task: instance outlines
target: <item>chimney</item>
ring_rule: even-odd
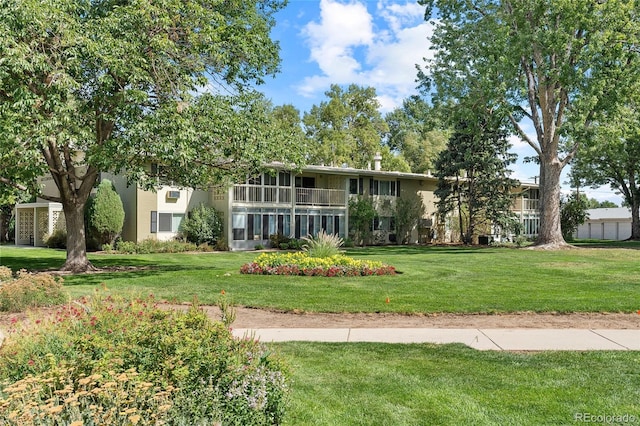
[[[381,169],[381,163],[382,157],[380,153],[381,152],[377,152],[375,156],[373,157],[374,161],[374,170],[376,171],[380,171]]]

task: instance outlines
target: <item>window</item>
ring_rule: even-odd
[[[232,231],[234,240],[245,240],[245,234],[246,214],[232,214]]]
[[[172,230],[172,214],[170,213],[159,213],[158,216],[158,231],[161,232],[171,232]]]
[[[150,229],[150,233],[165,232],[178,232],[185,215],[181,213],[159,213],[156,211],[151,211]]]
[[[265,173],[264,173],[263,177],[264,185],[271,186],[276,186],[277,182],[277,177],[275,174]]]
[[[349,193],[352,195],[357,195],[358,193],[358,179],[354,178],[350,178],[352,179],[349,179]]]
[[[158,220],[157,215],[157,211],[151,211],[151,218],[150,222],[151,226],[150,232],[152,233],[156,233],[158,224],[157,222]]]
[[[279,185],[282,186],[287,186],[287,187],[291,186],[291,174],[288,172],[280,172],[279,175]]]
[[[370,184],[370,191],[371,195],[393,196],[397,196],[399,189],[399,185],[397,181],[377,180],[371,179]]]

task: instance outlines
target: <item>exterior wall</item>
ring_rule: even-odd
[[[228,205],[224,204],[219,191],[211,193],[210,199],[214,198],[216,208],[226,213],[225,218],[225,233],[230,248],[236,250],[254,249],[258,245],[269,246],[269,235],[279,234],[290,237],[300,238],[310,234],[314,235],[323,229],[330,233],[337,233],[342,236],[346,236],[348,200],[347,189],[348,177],[332,173],[308,171],[297,176],[280,170],[275,176],[267,174],[253,178],[242,184],[235,185],[227,193]]]
[[[121,236],[123,240],[130,241],[136,241],[137,229],[136,211],[137,205],[137,187],[133,185],[128,186],[125,178],[110,174],[104,174],[103,177],[112,181],[122,201],[125,214],[125,218]]]
[[[579,226],[574,236],[576,239],[591,239],[614,240],[625,240],[631,237],[631,218],[627,219],[614,219],[589,221]]]
[[[52,203],[44,202],[42,203],[37,203],[17,204],[16,209],[15,241],[17,245],[22,245],[45,246],[46,238],[53,233],[55,229],[65,229],[64,215],[62,212],[62,205],[58,203]]]

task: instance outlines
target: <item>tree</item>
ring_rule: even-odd
[[[378,216],[371,197],[359,196],[356,198],[351,198],[349,201],[349,230],[353,237],[354,243],[365,245],[370,239],[372,233],[373,219]]]
[[[600,201],[599,201],[594,198],[590,198],[588,201],[587,208],[590,209],[612,208],[617,208],[618,206],[617,204],[608,200]]]
[[[425,213],[425,207],[422,198],[419,194],[415,193],[404,197],[398,198],[396,202],[395,212],[397,235],[397,242],[400,244],[405,244],[409,242],[410,237],[412,230],[416,228]]]
[[[489,112],[479,114],[459,106],[458,111],[460,115],[445,150],[440,153],[436,163],[436,173],[438,184],[435,194],[438,198],[437,206],[440,216],[444,217],[453,212],[458,216],[461,238],[465,244],[471,244],[476,236],[479,228],[494,225],[506,226],[509,222],[513,197],[512,190],[520,183],[509,177],[510,171],[506,168],[515,161],[515,155],[508,152],[510,145],[506,138],[506,134],[501,125],[499,117],[492,116]]]
[[[431,41],[437,51],[434,59],[418,74],[425,91],[436,90],[436,100],[442,102],[456,101],[468,96],[470,86],[480,89],[490,108],[501,109],[509,118],[514,132],[530,145],[539,159],[540,169],[540,225],[536,245],[555,247],[565,245],[560,226],[560,173],[573,158],[580,144],[580,138],[568,138],[580,133],[591,124],[595,113],[624,98],[627,82],[636,79],[638,65],[637,44],[640,25],[637,1],[536,1],[524,2],[485,0],[466,2],[450,0],[419,0],[426,7],[426,18],[433,16],[436,29]],[[526,131],[526,123],[532,124],[535,134],[532,138]]]
[[[560,206],[561,216],[561,227],[565,240],[572,240],[574,232],[578,229],[578,226],[582,224],[587,220],[589,216],[587,212],[588,207],[586,195],[582,194],[571,193],[568,197],[562,197]]]
[[[90,198],[87,204],[88,218],[89,234],[96,238],[99,245],[107,244],[112,245],[120,234],[124,224],[125,214],[122,201],[113,184],[110,180],[104,179],[99,185],[95,196]]]
[[[387,125],[378,110],[380,105],[376,98],[375,88],[363,87],[353,84],[345,90],[339,86],[334,84],[325,94],[329,100],[312,107],[310,112],[304,114],[303,121],[307,136],[312,140],[311,144],[309,161],[316,164],[320,163],[337,166],[345,163],[352,167],[365,168],[370,165],[375,154],[381,150],[382,146],[381,142],[388,129]]]
[[[418,173],[425,173],[434,170],[437,156],[445,147],[448,139],[448,132],[440,129],[442,125],[436,111],[421,98],[417,97],[412,97],[403,101],[403,106],[394,110],[384,117],[389,127],[389,135],[385,142],[391,149],[400,153],[409,165],[411,172]]]
[[[124,174],[132,181],[151,188],[158,181],[149,171],[149,162],[165,165],[162,170],[175,181],[193,187],[228,180],[233,173],[249,173],[267,160],[291,161],[296,147],[286,147],[281,132],[271,125],[270,106],[260,96],[248,94],[246,89],[262,81],[262,76],[275,73],[279,62],[278,45],[268,37],[274,22],[273,14],[285,4],[280,0],[232,2],[201,0],[170,1],[54,0],[43,2],[36,0],[0,0],[0,127],[3,167],[0,173],[0,182],[24,189],[37,190],[36,178],[50,172],[60,196],[43,198],[62,203],[68,232],[67,259],[62,269],[76,271],[91,269],[86,253],[83,213],[87,199],[100,173],[107,171]],[[198,95],[206,90],[234,92],[229,96]]]
[[[185,218],[181,225],[180,232],[188,242],[192,242],[199,245],[205,243],[215,245],[221,237],[223,232],[223,222],[221,213],[214,208],[206,206],[202,204],[192,210],[187,218]]]
[[[640,111],[638,111],[638,103],[633,102],[604,113],[593,127],[590,133],[590,137],[586,138],[573,166],[572,171],[577,174],[583,183],[595,187],[603,185],[608,185],[623,195],[624,203],[630,207],[632,219],[630,240],[640,240]]]

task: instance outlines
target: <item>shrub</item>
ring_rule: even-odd
[[[165,253],[180,253],[192,251],[211,251],[211,247],[206,244],[198,246],[192,243],[188,243],[175,240],[163,241],[152,239],[146,239],[138,243],[120,240],[116,244],[116,252],[124,254],[142,254]]]
[[[263,244],[256,244],[254,247],[255,250],[264,250],[265,248]]]
[[[273,248],[281,248],[282,243],[283,244],[287,244],[287,248],[291,240],[291,238],[282,234],[278,233],[279,234],[272,234],[269,236],[270,246]]]
[[[323,229],[314,237],[310,237],[301,239],[306,243],[302,247],[303,250],[309,254],[309,256],[314,257],[322,258],[334,256],[340,252],[340,248],[344,242],[338,235],[332,234],[327,234]]]
[[[55,305],[66,302],[67,297],[62,284],[62,278],[55,278],[51,275],[46,273],[32,274],[20,270],[14,280],[10,268],[3,267],[0,271],[0,311],[19,312],[23,311],[30,307],[38,307]]]
[[[277,275],[289,275],[324,276],[328,277],[382,275],[393,275],[397,272],[393,266],[385,265],[381,262],[358,260],[340,254],[323,258],[310,257],[307,253],[301,252],[293,253],[264,253],[260,255],[253,261],[242,266],[240,272],[244,274]]]
[[[266,425],[280,424],[283,420],[287,391],[283,364],[261,344],[251,339],[235,339],[223,323],[210,321],[204,312],[195,305],[186,312],[159,310],[151,298],[127,301],[110,298],[92,297],[62,308],[49,320],[43,321],[36,328],[10,334],[0,352],[0,424],[108,424],[209,424]]]
[[[51,235],[45,238],[45,243],[48,248],[66,249],[67,233],[65,229],[55,229]]]
[[[353,235],[354,243],[365,245],[371,238],[373,221],[377,214],[375,207],[371,198],[363,196],[359,196],[356,198],[349,200],[349,233]]]
[[[113,184],[110,180],[104,179],[99,185],[96,194],[87,201],[87,214],[88,232],[91,238],[96,240],[98,248],[104,244],[112,244],[121,232],[123,227],[125,214],[122,202],[120,197],[117,193]]]
[[[223,226],[223,222],[221,214],[214,208],[201,204],[190,212],[188,216],[183,221],[180,227],[180,234],[188,241],[199,245],[205,243],[215,245],[218,239],[222,236]]]

